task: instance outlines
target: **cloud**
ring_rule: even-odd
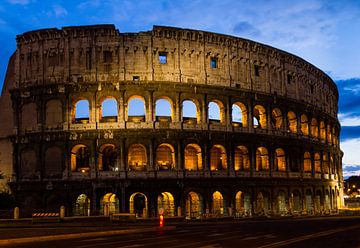
[[[256,35],[260,35],[260,30],[259,30],[255,27],[249,23],[245,21],[241,21],[236,24],[233,29],[235,33],[244,34]]]
[[[66,9],[60,5],[54,5],[53,7],[53,11],[56,17],[59,17],[66,16],[68,13]]]
[[[360,126],[360,113],[349,113],[343,114],[345,113],[339,113],[338,116],[340,122],[343,127],[346,126]]]
[[[358,136],[358,138],[346,140],[341,143],[341,149],[344,151],[343,162],[345,164],[351,165],[358,164],[360,165],[360,155],[359,151],[360,143],[360,139]]]
[[[360,176],[360,165],[351,165],[343,164],[343,174],[344,178],[348,178],[348,177],[356,175]]]

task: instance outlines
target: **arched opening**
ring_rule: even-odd
[[[100,147],[98,157],[98,170],[101,171],[118,171],[119,168],[118,168],[117,164],[118,152],[116,149],[115,145],[111,144],[105,144]]]
[[[200,116],[199,105],[194,102],[196,101],[190,100],[184,100],[182,103],[182,119],[185,124],[196,124],[200,123]]]
[[[224,123],[224,112],[223,114],[224,108],[222,102],[217,100],[215,100],[208,103],[208,110],[209,122],[212,123]]]
[[[163,215],[169,217],[174,217],[175,215],[175,211],[174,198],[172,194],[168,192],[162,192],[158,197],[157,201],[158,209],[158,213],[164,212],[163,213]]]
[[[254,122],[254,128],[257,128],[266,129],[267,127],[266,111],[264,107],[260,105],[256,105],[254,108],[253,113],[253,117],[257,120],[258,124],[256,126]]]
[[[76,216],[90,216],[90,200],[87,196],[86,194],[82,194],[78,196],[75,202],[75,204],[73,210],[73,214]]]
[[[105,194],[100,203],[100,212],[104,214],[102,215],[108,216],[114,213],[118,213],[119,211],[119,201],[117,195],[112,193],[108,193],[106,194]]]
[[[279,214],[286,214],[288,210],[287,208],[286,199],[286,195],[284,191],[280,191],[278,192],[277,201],[277,210]]]
[[[308,117],[304,114],[302,114],[301,117],[301,129],[302,135],[308,136],[309,134],[309,130]]]
[[[145,112],[146,114],[145,102],[144,98],[140,96],[133,96],[128,99],[128,101],[126,110],[127,116],[127,121],[132,122],[145,122]]]
[[[301,201],[301,194],[298,190],[294,190],[292,194],[292,210],[297,213],[301,211],[302,210]]]
[[[333,127],[332,130],[332,143],[333,145],[337,145],[336,138],[336,134],[335,127]]]
[[[157,100],[155,104],[155,111],[156,121],[161,122],[171,122],[174,118],[173,113],[174,113],[172,105],[174,104],[172,102],[170,98],[165,97],[167,98],[162,98]]]
[[[175,153],[174,149],[172,145],[163,143],[158,146],[156,152],[156,163],[158,167],[159,170],[171,170],[175,168]]]
[[[220,145],[216,144],[218,145],[213,145],[213,146],[210,151],[210,169],[211,171],[222,170],[226,170],[227,168],[227,159],[226,152],[225,148],[221,145]]]
[[[75,103],[75,107],[73,111],[73,123],[80,123],[84,124],[89,123],[90,117],[90,108],[89,101],[84,99],[83,99],[81,100],[80,100]]]
[[[100,111],[100,122],[117,122],[118,118],[118,106],[117,101],[113,98],[106,98],[106,99],[102,101]]]
[[[63,115],[62,102],[58,100],[49,100],[46,104],[46,113],[45,117],[46,121],[46,125],[58,125],[63,123]]]
[[[287,113],[287,118],[288,130],[292,133],[297,133],[297,118],[295,113],[291,111]]]
[[[189,192],[186,199],[186,217],[189,218],[198,218],[201,216],[202,212],[202,202],[201,198],[198,193],[193,192]]]
[[[328,123],[327,128],[327,140],[329,144],[332,144],[332,136],[331,127]]]
[[[238,146],[235,148],[234,161],[234,167],[235,171],[240,171],[238,170],[245,171],[249,171],[250,169],[249,153],[247,148],[244,146]]]
[[[89,168],[90,155],[88,147],[82,144],[78,144],[73,147],[71,151],[71,171],[76,172],[80,172],[85,173],[89,172],[90,166]]]
[[[128,151],[128,162],[129,170],[136,171],[145,171],[147,166],[147,158],[146,149],[144,145],[140,144],[135,144],[131,145]]]
[[[315,153],[314,156],[314,163],[315,173],[321,173],[321,158],[319,153]]]
[[[278,130],[282,128],[283,124],[283,116],[281,110],[278,108],[274,108],[272,111],[271,119],[272,127],[273,129],[277,129]]]
[[[317,190],[315,196],[315,209],[317,213],[318,211],[318,214],[321,210],[321,208],[322,194],[321,190]]]
[[[24,178],[32,178],[36,177],[36,172],[38,171],[37,164],[37,156],[35,150],[34,150],[30,148],[27,148],[21,151],[20,160],[20,165],[21,177]]]
[[[328,211],[329,210],[331,209],[331,205],[330,196],[329,190],[325,190],[324,199],[324,209]]]
[[[311,160],[311,156],[309,152],[305,152],[304,155],[303,159],[304,167],[304,172],[310,173],[311,172],[312,172]]]
[[[142,193],[138,192],[134,193],[130,196],[129,204],[130,212],[130,213],[135,214],[136,214],[136,217],[141,217],[145,218],[147,217],[148,209],[148,201],[146,195]]]
[[[245,105],[243,103],[239,102],[235,102],[232,106],[232,122],[233,126],[247,127],[248,125],[248,118],[247,109]]]
[[[314,118],[312,118],[311,123],[311,136],[315,138],[318,138],[318,123],[316,119]]]
[[[327,153],[324,153],[323,155],[323,159],[322,163],[323,167],[323,172],[324,174],[328,174],[330,173],[329,168],[329,161]]]
[[[269,193],[264,191],[260,192],[259,191],[256,198],[256,202],[255,210],[256,214],[261,215],[267,214],[270,208],[269,199]]]
[[[320,121],[320,139],[324,141],[326,140],[326,129],[324,121]]]
[[[311,214],[313,210],[313,205],[312,194],[311,190],[306,190],[305,201],[305,206],[308,214]]]
[[[196,144],[189,144],[185,147],[184,156],[184,160],[185,170],[193,171],[202,170],[202,154],[200,146]]]
[[[218,191],[217,191],[213,193],[212,198],[212,209],[214,214],[219,215],[223,215],[224,213],[224,200],[222,194]]]
[[[240,191],[238,191],[235,196],[235,209],[236,215],[243,215],[244,213],[244,200],[243,193]]]
[[[286,159],[284,150],[280,148],[277,148],[275,151],[275,164],[277,171],[284,172],[286,171]]]
[[[269,169],[269,158],[267,149],[264,147],[258,147],[256,151],[256,171],[268,171]]]

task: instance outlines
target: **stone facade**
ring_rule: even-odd
[[[65,204],[69,214],[107,214],[115,212],[133,212],[141,216],[156,216],[162,207],[169,216],[179,215],[194,218],[205,215],[311,214],[336,212],[342,201],[342,153],[339,147],[340,124],[337,119],[338,92],[335,84],[325,73],[298,57],[268,46],[240,38],[194,30],[155,26],[152,31],[136,33],[120,33],[112,24],[32,31],[17,36],[17,49],[10,61],[0,104],[4,126],[1,131],[0,142],[1,149],[0,167],[9,177],[9,184],[17,199],[29,208],[56,208]],[[143,115],[130,114],[133,99],[141,100],[145,111]],[[110,99],[115,103],[116,115],[104,116],[105,102]],[[167,101],[170,115],[162,116],[156,112],[160,100]],[[183,111],[185,103],[194,106],[195,116],[186,116]],[[87,103],[87,115],[79,118],[79,102]],[[214,118],[210,112],[211,107],[219,112]]]

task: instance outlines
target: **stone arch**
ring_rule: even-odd
[[[244,213],[244,195],[242,191],[238,191],[235,196],[235,214],[238,215],[243,215]]]
[[[288,210],[287,201],[287,199],[285,191],[281,190],[280,189],[277,195],[277,212],[280,214],[287,214]]]
[[[163,96],[156,99],[155,104],[155,113],[156,121],[165,122],[169,121],[170,122],[175,120],[175,112],[173,106],[173,102],[171,98],[164,96]]]
[[[268,213],[271,206],[270,203],[270,195],[268,191],[262,190],[263,191],[259,191],[256,196],[255,207],[255,213],[259,215],[263,215]]]
[[[210,169],[211,171],[222,170],[226,170],[227,168],[227,159],[226,150],[222,145],[216,144],[214,145],[213,145],[210,151]]]
[[[169,144],[165,143],[163,143],[159,145],[156,150],[156,163],[159,170],[170,170],[175,169],[175,151],[173,146]]]
[[[188,193],[186,199],[186,214],[187,218],[200,218],[200,217],[202,213],[202,198],[199,194],[192,191]]]
[[[315,196],[314,204],[315,206],[315,211],[317,212],[321,212],[322,208],[322,192],[319,188],[317,191],[316,189]]]
[[[328,155],[325,151],[323,154],[322,162],[323,172],[324,174],[328,174],[330,173],[329,160]]]
[[[328,189],[325,189],[324,196],[324,209],[325,211],[329,211],[331,208],[330,193]]]
[[[212,195],[212,212],[217,215],[223,215],[224,213],[224,207],[225,207],[223,195],[218,191],[215,191]]]
[[[148,213],[148,200],[145,194],[140,192],[136,192],[132,194],[129,199],[129,209],[130,213],[135,214],[136,214],[137,217],[141,217],[146,218]]]
[[[117,122],[118,120],[118,112],[119,106],[118,108],[118,103],[115,97],[110,96],[106,96],[108,97],[103,98],[100,104],[99,114],[100,122]]]
[[[287,114],[287,118],[288,130],[292,133],[297,133],[297,117],[295,113],[293,111],[289,111]]]
[[[200,170],[202,170],[202,153],[201,148],[199,145],[195,144],[189,144],[185,147],[184,152],[184,164],[185,170],[195,171]]]
[[[36,177],[36,174],[38,170],[37,165],[38,164],[37,161],[38,161],[36,153],[34,149],[30,148],[25,148],[27,149],[22,150],[20,154],[20,174],[22,178],[31,178]]]
[[[326,140],[326,127],[324,121],[320,121],[320,139],[324,141]]]
[[[303,156],[303,160],[304,172],[310,173],[311,171],[312,173],[311,157],[310,153],[309,152],[305,152]]]
[[[223,103],[219,100],[213,100],[208,103],[208,110],[209,122],[214,122],[225,123],[225,118],[224,107]]]
[[[332,144],[332,136],[331,127],[329,123],[327,126],[327,140],[329,144]]]
[[[268,150],[264,147],[258,147],[256,151],[256,171],[268,171],[269,169],[269,161]]]
[[[126,116],[126,121],[133,122],[145,122],[146,120],[146,103],[145,98],[139,95],[134,95],[130,97],[129,96],[126,106],[125,110]]]
[[[71,151],[71,171],[76,172],[80,172],[84,173],[89,172],[90,168],[89,164],[90,162],[90,153],[88,147],[82,144],[78,144],[74,146]]]
[[[199,124],[201,121],[200,106],[199,102],[195,99],[186,99],[182,101],[182,121],[186,124]]]
[[[118,213],[119,211],[119,200],[115,193],[106,193],[102,198],[100,202],[100,211],[103,215],[108,216],[114,213]]]
[[[147,169],[147,155],[146,148],[144,145],[140,144],[134,144],[130,146],[128,150],[128,162],[129,170],[138,171],[143,171]]]
[[[267,119],[266,112],[265,108],[261,105],[255,105],[253,112],[253,117],[257,120],[258,124],[258,126],[254,125],[254,128],[266,129],[267,127]]]
[[[54,99],[52,99],[46,102],[45,120],[45,124],[48,126],[57,126],[62,124],[63,122],[63,110],[62,103],[60,100]]]
[[[158,212],[159,214],[161,209],[163,210],[163,215],[167,217],[174,217],[175,215],[175,209],[174,198],[172,194],[168,192],[163,192],[158,196],[157,200]]]
[[[286,158],[284,150],[281,148],[277,148],[275,151],[275,166],[277,170],[278,171],[285,172],[286,170]]]
[[[73,211],[73,215],[78,216],[90,216],[90,200],[86,194],[80,194],[76,199],[75,203],[74,201]]]
[[[312,117],[311,124],[311,136],[315,138],[318,138],[318,123],[317,119],[313,118]]]
[[[25,131],[29,131],[36,130],[37,128],[37,107],[35,103],[27,103],[22,106],[21,113],[21,129]]]
[[[308,117],[304,114],[302,114],[300,118],[301,124],[301,129],[302,135],[308,136],[309,134],[309,124]]]
[[[71,113],[73,123],[79,123],[84,124],[89,123],[90,119],[90,101],[85,98],[80,98],[74,102],[74,106],[72,109],[72,115]]]
[[[278,108],[274,108],[272,111],[271,119],[272,127],[273,129],[277,129],[278,130],[282,128],[283,124],[283,118],[282,111]]]
[[[248,171],[250,170],[250,167],[249,152],[246,146],[237,146],[235,149],[234,163],[234,167],[235,171],[241,170]]]
[[[312,213],[313,209],[313,195],[311,190],[309,189],[307,189],[305,195],[305,205],[306,211],[310,214]]]
[[[296,189],[296,190],[293,191],[291,195],[291,203],[292,207],[291,207],[294,212],[299,213],[302,209],[302,202],[301,195],[300,191]]]
[[[242,127],[247,127],[248,125],[248,112],[246,106],[241,102],[234,102],[232,106],[232,122],[234,126],[238,125]]]
[[[52,146],[48,148],[47,148],[45,152],[44,170],[47,177],[56,178],[60,178],[62,177],[63,165],[63,153],[61,148],[57,146]]]
[[[118,160],[118,152],[114,144],[104,144],[99,148],[98,159],[98,170],[101,171],[118,171],[117,158]]]

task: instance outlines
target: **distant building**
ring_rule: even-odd
[[[57,209],[62,205],[66,206],[69,215],[106,215],[116,212],[129,212],[144,216],[156,216],[162,208],[167,216],[177,215],[196,218],[204,214],[208,216],[235,216],[336,213],[342,202],[342,153],[339,147],[338,90],[331,78],[317,68],[297,56],[250,40],[202,31],[156,26],[151,31],[136,33],[120,33],[112,24],[31,31],[17,36],[17,50],[10,59],[0,103],[0,169],[5,172],[12,192],[20,203],[25,214],[35,209]],[[135,105],[142,107],[139,114],[131,114]],[[167,115],[159,115],[160,103],[162,110],[168,110]],[[193,111],[184,112],[185,108]]]

